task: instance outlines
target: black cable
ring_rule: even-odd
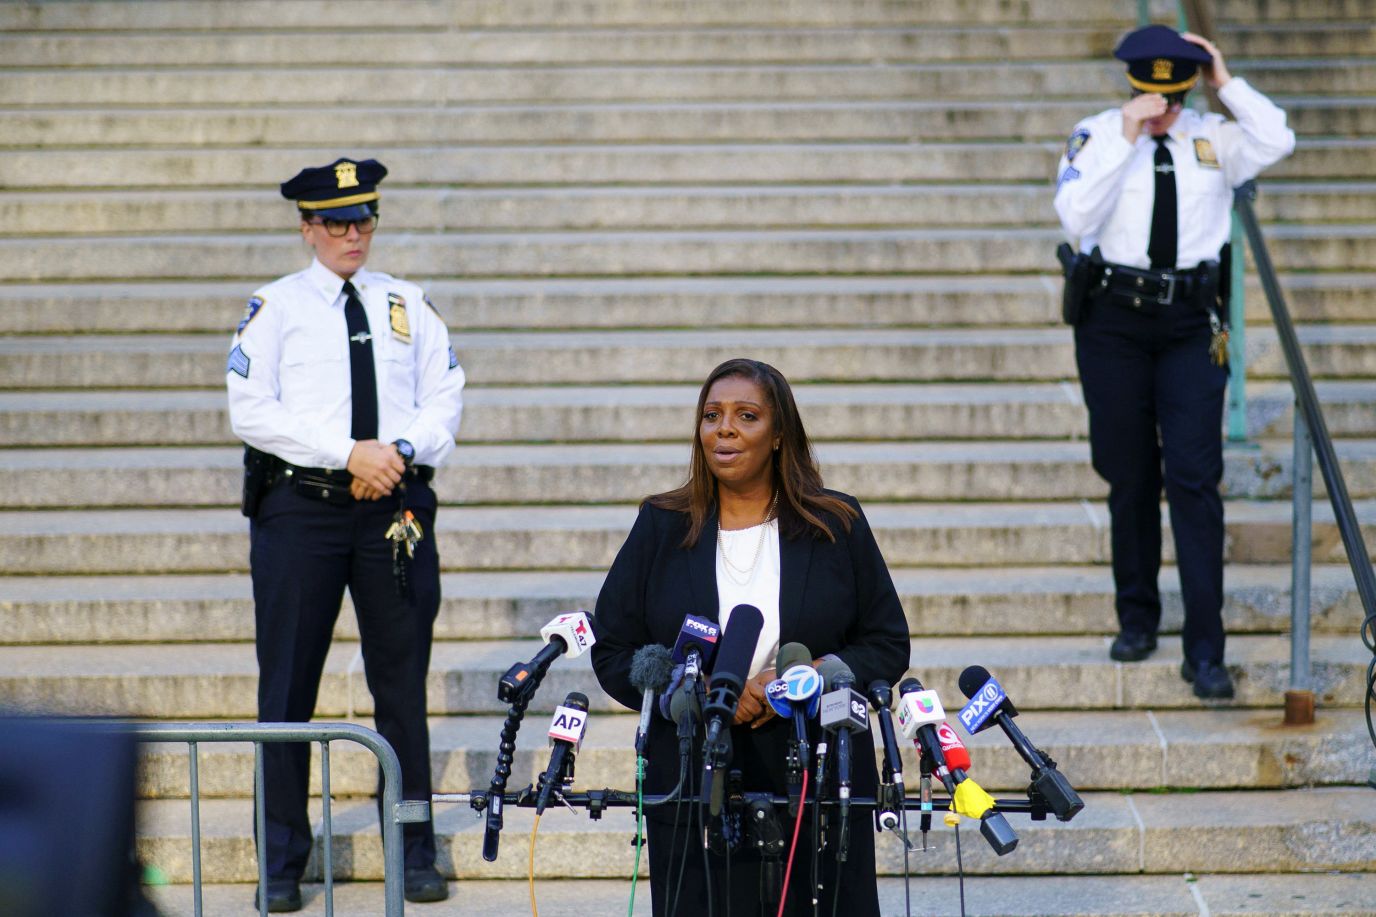
[[[965,897],[963,865],[960,840],[959,824],[956,824],[954,829],[955,833],[956,853],[957,857],[960,909],[961,917],[965,917]]]
[[[1376,705],[1376,613],[1372,613],[1364,619],[1361,629],[1361,637],[1364,644],[1373,654],[1373,658],[1367,669],[1366,689],[1364,702],[1365,720],[1372,743],[1376,747],[1376,727],[1373,723],[1373,705]],[[1369,783],[1376,786],[1376,768],[1370,775]]]
[[[839,905],[841,881],[843,872],[840,861],[837,864],[834,882],[833,900],[832,917],[837,917]]]
[[[708,804],[708,800],[699,798],[697,808],[699,833],[703,840],[702,846],[706,889],[707,893],[707,911],[708,917],[713,917],[714,909],[714,898],[709,846],[707,842],[707,820],[703,810]],[[699,797],[703,795],[700,790]]]
[[[667,911],[668,917],[676,916],[689,851],[692,832],[691,823],[684,839],[684,850],[679,862],[677,878],[674,883],[674,891],[670,906]],[[674,827],[667,863],[673,863],[679,835],[682,815],[683,798],[680,794],[675,804]],[[681,779],[691,767],[690,756],[684,754],[681,758]]]
[[[900,809],[900,816],[903,835],[902,839],[904,854],[904,879],[905,901],[905,917],[911,917],[910,884],[910,843],[908,839],[908,826],[906,818],[906,807]]]

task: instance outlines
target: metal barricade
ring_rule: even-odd
[[[400,800],[401,770],[395,750],[378,732],[352,724],[273,723],[159,723],[127,722],[101,724],[107,728],[126,728],[141,742],[186,742],[189,747],[189,768],[194,914],[202,916],[202,886],[200,844],[198,745],[204,742],[253,742],[255,755],[255,826],[258,839],[266,835],[263,787],[264,780],[263,745],[269,742],[320,742],[321,753],[324,841],[322,863],[327,917],[333,916],[333,872],[329,742],[341,740],[355,742],[374,752],[382,772],[382,812],[391,814],[381,822],[384,853],[385,917],[403,917],[403,851],[400,824],[426,821],[431,817],[429,801]],[[266,861],[258,856],[259,889],[267,888]],[[267,916],[267,899],[265,894],[259,896],[260,915]]]

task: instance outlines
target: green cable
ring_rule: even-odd
[[[634,906],[642,847],[644,835],[643,828],[643,781],[645,770],[645,760],[643,756],[638,756],[636,781],[637,793],[637,803],[636,810],[637,822],[635,866],[633,870],[631,891],[628,909],[628,917],[633,917]]]

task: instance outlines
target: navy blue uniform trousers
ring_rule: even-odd
[[[1158,584],[1162,542],[1160,500],[1164,480],[1185,609],[1183,646],[1186,659],[1222,663],[1225,638],[1221,615],[1224,526],[1219,486],[1223,470],[1221,425],[1227,370],[1212,363],[1208,351],[1211,334],[1207,312],[1192,302],[1159,307],[1156,315],[1147,315],[1107,299],[1090,302],[1087,314],[1075,330],[1076,358],[1089,417],[1093,468],[1108,483],[1116,609],[1122,631],[1156,635],[1161,612]]]
[[[373,697],[376,729],[393,746],[401,762],[403,798],[430,800],[431,780],[425,685],[434,623],[440,600],[438,561],[434,538],[435,495],[428,485],[414,479],[407,483],[406,502],[424,529],[410,572],[411,596],[400,597],[392,568],[391,543],[384,536],[398,505],[395,496],[337,506],[298,495],[287,481],[278,481],[267,493],[251,526],[251,564],[256,614],[256,645],[259,667],[258,718],[260,722],[305,722],[314,712],[321,675],[346,586],[356,610],[367,684]],[[303,743],[266,743],[264,749],[268,877],[301,878],[310,854],[313,838],[307,810],[311,745]],[[405,864],[408,869],[431,865],[436,857],[432,822],[404,825]]]

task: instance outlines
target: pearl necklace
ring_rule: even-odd
[[[777,489],[772,498],[764,519],[760,526],[760,532],[749,567],[742,568],[733,564],[726,550],[719,516],[717,541],[719,552],[724,564],[724,570],[729,580],[739,586],[745,586],[752,580],[768,530],[768,525],[774,518],[778,495]],[[743,578],[738,578],[737,574],[741,574]]]

